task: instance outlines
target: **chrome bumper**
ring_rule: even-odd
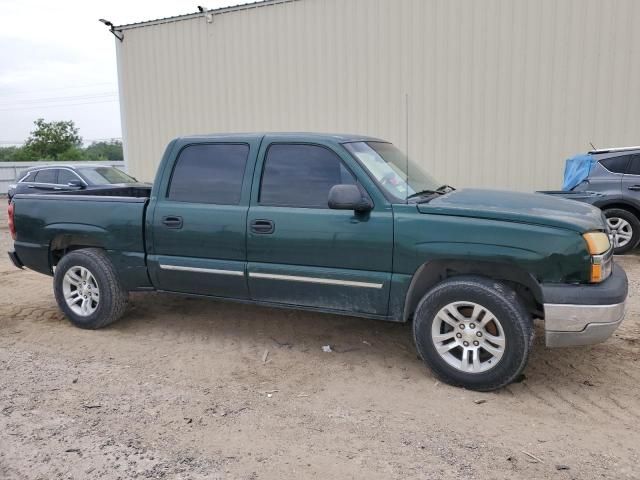
[[[544,304],[545,318],[545,330],[546,346],[551,347],[561,347],[587,345],[603,342],[609,338],[622,322],[625,316],[626,300],[621,303],[606,305],[582,305],[560,304]]]

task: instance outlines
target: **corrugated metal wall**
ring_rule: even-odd
[[[124,29],[124,43],[117,42],[120,87],[126,159],[132,174],[151,181],[166,143],[173,137],[184,134],[248,131],[324,131],[369,134],[391,140],[425,165],[438,178],[451,185],[499,187],[523,190],[556,188],[560,186],[565,157],[588,150],[590,141],[598,147],[640,144],[640,0],[300,0],[218,14],[210,25],[202,16]]]

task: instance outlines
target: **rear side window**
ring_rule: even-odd
[[[630,156],[628,155],[623,156],[613,157],[601,160],[600,162],[605,168],[611,172],[616,173],[625,173]]]
[[[331,188],[338,184],[355,184],[356,180],[350,171],[346,169],[338,155],[327,148],[311,145],[273,144],[268,150],[263,171],[259,202],[264,205],[302,207],[311,208],[328,208],[328,195]]]
[[[34,182],[37,171],[32,171],[21,181],[23,182]]]
[[[628,174],[636,175],[640,175],[640,155],[633,155],[629,164],[627,171]]]
[[[168,199],[176,201],[198,203],[230,205],[237,205],[240,201],[244,173],[249,150],[249,146],[245,144],[204,144],[187,146],[180,153],[175,165],[168,192]]]
[[[57,184],[57,175],[58,169],[46,169],[38,171],[35,177],[35,182],[40,183]]]

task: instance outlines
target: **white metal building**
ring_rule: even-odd
[[[560,187],[565,157],[590,149],[589,142],[599,147],[640,144],[640,0],[270,0],[258,3],[116,27],[124,41],[116,40],[125,158],[132,175],[151,181],[166,143],[175,136],[201,133],[255,131],[307,131],[360,133],[389,139],[427,167],[439,180],[457,186],[482,186],[529,190]]]

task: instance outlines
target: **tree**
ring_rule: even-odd
[[[44,160],[46,159],[59,160],[67,159],[78,156],[73,150],[80,150],[82,143],[82,138],[80,137],[73,121],[59,121],[47,122],[41,118],[34,122],[36,129],[32,131],[23,148],[34,160]]]
[[[122,142],[118,140],[113,139],[109,141],[94,142],[85,149],[85,156],[87,160],[98,160],[103,161],[107,160],[112,161],[118,161],[123,160],[123,149]]]

